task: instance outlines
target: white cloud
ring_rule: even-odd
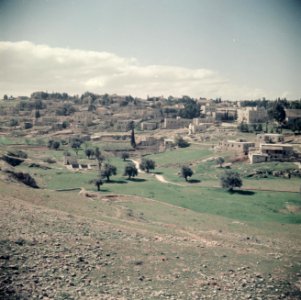
[[[41,90],[50,92],[55,91],[73,94],[80,94],[88,90],[97,93],[115,93],[125,95],[131,94],[135,96],[146,97],[146,95],[172,95],[176,96],[187,95],[198,97],[202,96],[209,97],[221,97],[225,99],[253,98],[267,96],[262,90],[238,86],[221,77],[218,73],[207,69],[192,69],[175,66],[155,65],[142,66],[137,60],[130,58],[124,58],[111,53],[58,48],[53,48],[46,45],[38,45],[25,41],[23,42],[0,42],[0,94],[27,95],[34,91]]]

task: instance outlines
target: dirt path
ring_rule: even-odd
[[[136,160],[131,159],[131,160],[135,165],[139,173],[145,173],[140,167],[140,163]]]
[[[148,174],[150,175],[154,175],[156,179],[160,182],[164,184],[170,184],[180,186],[184,186],[181,184],[176,183],[166,180],[163,175],[153,174]],[[139,173],[143,173],[145,174],[147,173],[142,170],[141,171],[140,164],[138,161],[131,159],[131,160],[135,165],[138,170]]]

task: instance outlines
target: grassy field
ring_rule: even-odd
[[[238,191],[231,194],[219,188],[219,177],[223,170],[217,167],[215,162],[206,159],[217,156],[210,147],[194,145],[190,147],[147,156],[155,161],[158,167],[152,174],[140,174],[137,178],[130,180],[123,176],[124,168],[128,162],[110,155],[107,156],[107,161],[117,167],[118,176],[113,176],[110,183],[105,181],[100,193],[106,193],[133,195],[154,199],[199,212],[240,220],[245,220],[257,223],[264,222],[301,223],[301,199],[298,193],[277,192],[269,191],[258,191],[253,189],[296,189],[296,186],[300,186],[301,180],[297,178],[287,179],[275,177],[261,179],[243,178],[244,187],[250,191]],[[82,187],[88,190],[96,191],[96,187],[90,182],[98,177],[97,167],[92,170],[80,171],[69,170],[63,164],[63,151],[45,150],[40,151],[34,148],[27,151],[31,161],[42,161],[46,157],[54,157],[58,163],[47,165],[52,169],[33,168],[29,167],[30,162],[21,165],[16,169],[31,173],[37,180],[41,187],[53,190]],[[294,168],[294,164],[280,164],[276,163],[257,165],[251,165],[244,163],[233,164],[233,169],[237,170],[242,174],[247,174],[259,168],[271,168],[276,170]],[[178,174],[182,164],[190,164],[195,173],[193,177],[195,183],[187,183]],[[161,174],[172,183],[168,184],[157,181],[155,173]],[[96,164],[94,160],[88,161],[82,149],[78,156],[79,160]]]

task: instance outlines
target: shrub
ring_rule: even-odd
[[[6,155],[5,155],[1,158],[10,165],[14,167],[19,165],[24,162],[24,159],[19,158],[17,157]]]
[[[35,180],[30,174],[21,172],[15,172],[9,171],[10,175],[15,179],[18,181],[23,183],[24,184],[33,188],[39,188]]]
[[[56,160],[52,158],[48,157],[49,158],[45,158],[43,161],[50,164],[56,163]]]
[[[190,144],[180,136],[178,136],[177,138],[176,136],[175,143],[178,147],[183,148],[188,147]]]

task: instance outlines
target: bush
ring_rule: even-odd
[[[50,164],[56,163],[56,160],[52,158],[48,157],[49,158],[45,158],[43,161]]]
[[[177,138],[176,136],[175,143],[178,147],[183,148],[188,147],[190,144],[180,136],[178,136]]]
[[[39,188],[35,180],[30,174],[21,172],[15,172],[9,171],[10,175],[15,179],[18,181],[23,183],[24,184],[33,188]]]
[[[10,165],[14,167],[19,165],[24,162],[24,159],[19,158],[17,157],[6,155],[5,155],[1,158]]]

